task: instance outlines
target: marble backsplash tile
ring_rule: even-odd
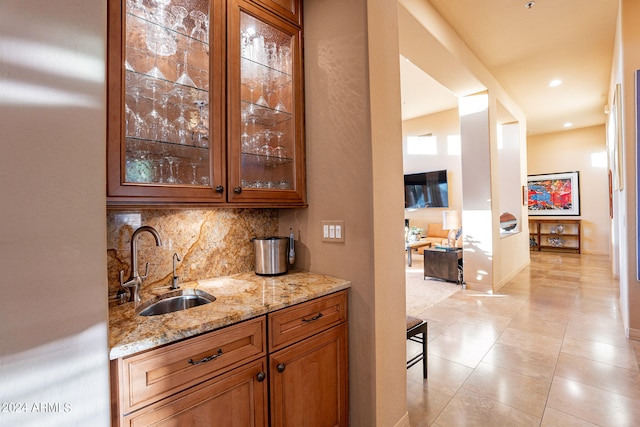
[[[252,238],[259,236],[275,236],[278,230],[278,209],[231,209],[213,208],[211,209],[151,209],[107,210],[107,237],[108,281],[109,295],[113,295],[119,288],[119,271],[124,269],[124,280],[128,278],[131,271],[130,239],[133,232],[140,226],[147,225],[154,227],[161,236],[163,246],[157,247],[154,238],[148,233],[139,234],[137,245],[139,275],[145,274],[145,264],[149,262],[149,274],[142,285],[142,289],[148,289],[169,286],[172,277],[173,256],[176,252],[181,260],[177,263],[176,271],[180,282],[185,282],[234,274],[254,270],[255,259]]]

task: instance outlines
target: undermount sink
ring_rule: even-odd
[[[179,290],[160,295],[139,305],[136,309],[137,314],[143,316],[152,316],[165,314],[184,310],[213,302],[217,298],[207,293],[199,290],[189,289]]]

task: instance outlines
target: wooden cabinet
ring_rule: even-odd
[[[228,206],[277,207],[306,206],[304,156],[302,52],[302,33],[299,0],[226,1],[196,0],[161,0],[151,3],[140,0],[108,2],[108,85],[107,200],[110,205],[194,203],[218,204]]]
[[[302,4],[299,0],[251,0],[255,3],[261,5],[270,11],[300,27],[302,26],[302,12],[301,8]]]
[[[135,412],[124,417],[123,425],[131,427],[168,426],[209,427],[213,425],[226,426],[250,426],[259,427],[268,425],[267,383],[262,376],[266,370],[264,357],[232,371],[198,385],[193,388]]]
[[[449,250],[445,249],[434,249],[424,248],[424,277],[433,277],[455,282],[459,284],[462,283],[462,249]]]
[[[302,50],[302,34],[300,28],[263,10],[252,2],[241,0],[228,0],[228,27],[238,29],[229,33],[228,38],[229,53],[228,74],[229,89],[228,93],[229,157],[227,181],[229,187],[228,202],[259,203],[271,200],[283,203],[301,204],[305,199],[305,183],[302,91],[303,87],[301,62]]]
[[[306,426],[310,427],[348,426],[348,332],[346,307],[347,301],[346,290],[342,292],[269,314],[270,349],[279,349],[269,354],[271,426]]]
[[[581,220],[577,219],[537,219],[529,218],[530,250],[535,251],[550,251],[576,253],[581,253]]]
[[[265,338],[266,319],[261,317],[187,340],[112,361],[111,365],[112,385],[112,418],[114,425],[146,425],[143,420],[172,418],[175,412],[193,411],[196,420],[196,413],[216,408],[216,417],[232,417],[244,408],[256,407],[261,413],[255,418],[266,419],[267,405],[266,372],[265,368],[267,349]],[[178,425],[207,425],[194,420],[194,424],[187,423]],[[220,404],[233,398],[233,405]],[[217,398],[211,397],[214,390]],[[251,405],[246,402],[249,397]]]
[[[345,290],[296,305],[215,331],[161,347],[111,361],[112,426],[174,425],[196,427],[213,425],[230,426],[348,426],[348,347],[347,294]],[[267,343],[267,324],[270,338]]]

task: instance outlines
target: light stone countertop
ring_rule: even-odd
[[[307,272],[292,271],[282,276],[260,276],[250,272],[180,284],[180,289],[198,289],[217,297],[214,302],[180,311],[156,316],[140,316],[135,313],[134,303],[111,305],[109,309],[109,356],[111,360],[125,356],[224,327],[280,309],[349,288],[351,284],[346,280]],[[168,286],[141,294],[142,303],[158,294],[169,292]]]

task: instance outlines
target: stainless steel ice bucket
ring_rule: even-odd
[[[257,237],[253,239],[255,254],[255,273],[259,275],[279,275],[287,273],[289,265],[288,251],[289,251],[289,237]]]

